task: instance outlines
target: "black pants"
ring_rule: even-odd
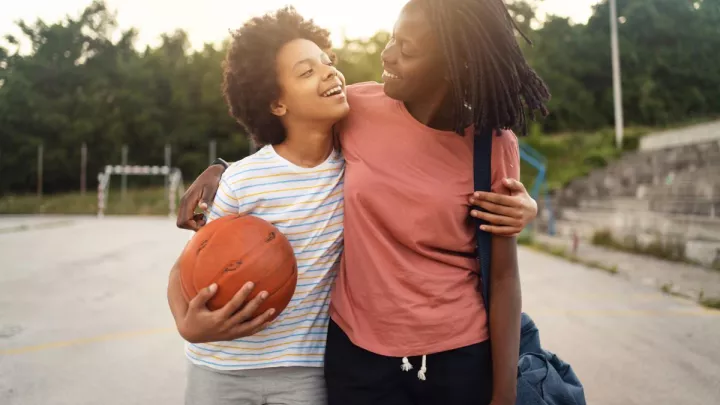
[[[421,357],[408,358],[414,369],[406,372],[401,369],[402,362],[401,358],[381,356],[355,346],[338,326],[331,320],[329,328],[325,359],[325,374],[328,396],[328,405],[482,405],[490,404],[492,387],[492,369],[489,343],[485,342],[445,352],[428,355],[426,361],[427,370],[425,382],[418,378],[418,371],[421,366]]]

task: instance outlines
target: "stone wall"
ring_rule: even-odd
[[[682,146],[720,141],[720,120],[712,122],[696,125],[688,127],[649,134],[641,139],[639,147],[640,151],[647,151],[674,148]]]
[[[575,180],[553,197],[551,205],[556,223],[555,230],[560,235],[570,236],[575,233],[588,240],[599,231],[607,231],[617,240],[641,246],[659,245],[681,249],[688,259],[710,266],[720,266],[720,122],[688,128],[687,137],[680,130],[650,136],[649,141],[643,140],[643,150],[629,154],[605,168],[597,170],[583,178]],[[543,230],[543,219],[549,218],[548,212],[544,212],[538,223]]]
[[[568,186],[559,193],[560,202],[562,206],[577,206],[582,198],[593,198],[634,197],[642,199],[653,193],[653,188],[663,188],[674,183],[675,178],[679,176],[681,182],[689,177],[686,173],[703,169],[701,174],[705,179],[715,185],[720,177],[720,140],[707,143],[681,146],[677,148],[632,153],[627,155],[605,168],[594,171],[589,176],[572,181]]]

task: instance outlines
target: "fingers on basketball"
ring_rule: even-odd
[[[268,297],[268,293],[264,291],[255,297],[249,302],[240,310],[232,316],[230,320],[231,324],[237,324],[246,322],[252,319],[255,314],[257,313],[258,309]],[[271,309],[259,316],[264,316],[269,312],[274,313],[274,309]]]
[[[235,338],[253,335],[266,328],[270,323],[268,320],[272,315],[275,311],[273,309],[269,309],[262,314],[249,321],[235,325],[231,331],[231,335]]]
[[[254,287],[252,283],[248,283],[244,284],[224,306],[217,311],[220,316],[225,319],[229,319],[237,312],[242,308],[252,291]]]
[[[210,286],[201,290],[189,303],[189,308],[198,311],[198,310],[207,309],[206,305],[209,300],[214,296],[218,286],[214,284]]]

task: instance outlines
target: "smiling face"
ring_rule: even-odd
[[[416,102],[443,92],[448,87],[448,83],[445,79],[446,73],[445,65],[439,43],[432,31],[429,20],[421,8],[409,3],[402,11],[395,25],[392,38],[382,53],[384,90],[388,97],[408,103]]]
[[[349,111],[349,106],[347,101],[344,76],[334,67],[332,59],[315,43],[306,39],[295,39],[285,44],[278,52],[276,58],[277,79],[280,89],[280,97],[272,103],[271,108],[272,112],[284,120],[307,121],[325,121],[332,125],[346,116]]]

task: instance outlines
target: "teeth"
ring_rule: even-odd
[[[383,77],[388,78],[395,79],[399,79],[399,77],[398,76],[391,73],[387,71],[384,71],[383,73]]]
[[[337,86],[335,87],[330,89],[322,94],[323,97],[328,97],[334,95],[339,94],[342,92],[342,88],[341,86]]]

